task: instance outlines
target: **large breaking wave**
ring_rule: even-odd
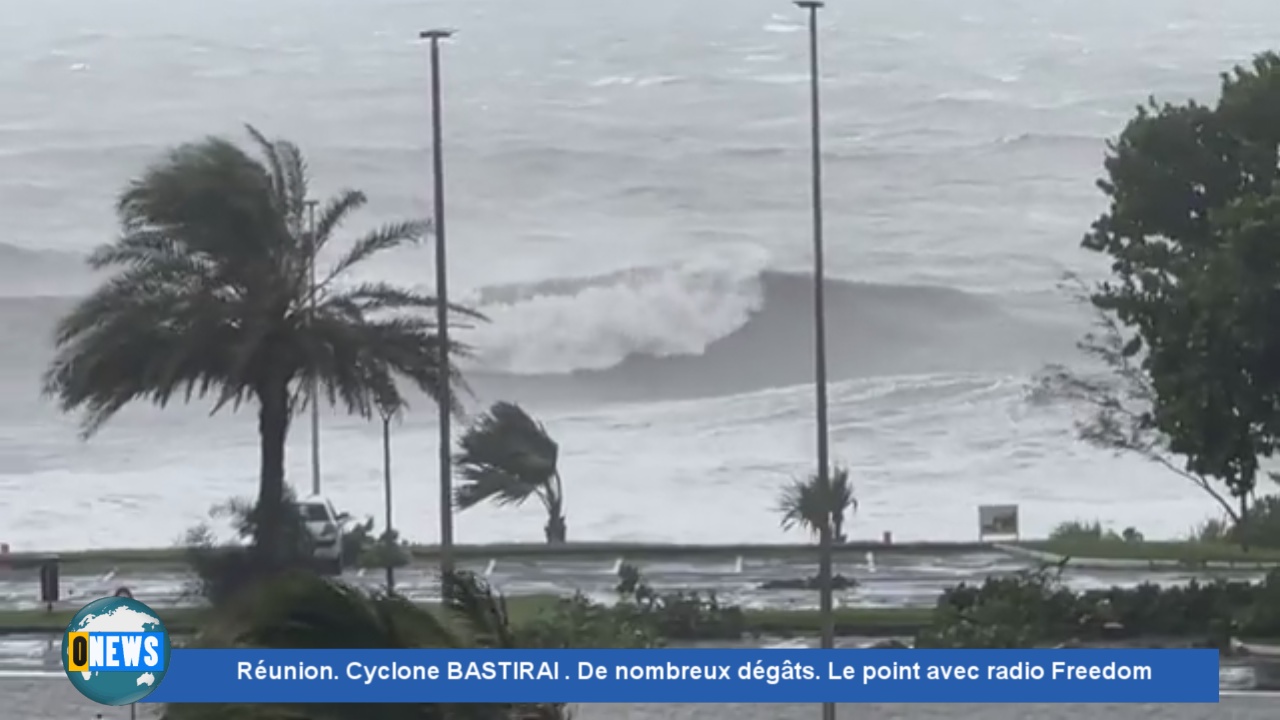
[[[813,276],[740,265],[646,267],[598,276],[486,288],[474,298],[492,321],[468,336],[477,348],[476,375],[485,389],[504,395],[553,396],[584,392],[596,399],[649,399],[729,394],[807,382],[813,378]],[[1072,352],[1074,332],[1012,311],[1004,299],[935,286],[880,284],[828,278],[826,285],[829,372],[832,380],[892,374],[1028,370]]]

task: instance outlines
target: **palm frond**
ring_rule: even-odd
[[[396,378],[406,379],[437,402],[443,401],[443,384],[448,382],[455,391],[449,393],[449,403],[455,412],[461,412],[460,394],[467,392],[467,387],[454,361],[442,368],[439,361],[440,338],[431,319],[417,317],[396,317],[379,320],[367,320],[360,311],[331,301],[320,307],[313,321],[298,329],[305,346],[299,351],[305,361],[304,376],[316,375],[332,403],[339,400],[352,414],[369,417],[386,407],[406,407],[408,402],[397,388]],[[449,347],[452,358],[465,357],[469,351],[464,344],[451,342]]]
[[[381,252],[407,244],[418,242],[430,232],[431,224],[426,221],[405,221],[382,226],[369,232],[356,241],[351,249],[338,260],[319,284],[322,287],[327,287],[335,279],[351,268]]]
[[[543,491],[543,486],[522,482],[519,477],[502,470],[490,467],[473,467],[460,471],[467,480],[455,487],[454,498],[456,506],[463,511],[486,501],[492,501],[499,506],[517,506]]]
[[[520,504],[533,495],[540,495],[546,501],[557,475],[558,446],[544,428],[514,403],[498,402],[478,418],[460,439],[455,459],[460,474],[464,479],[455,492],[455,501],[464,509],[489,499],[501,505]]]
[[[198,255],[194,255],[170,234],[162,230],[139,229],[126,233],[113,243],[101,245],[93,250],[87,258],[87,263],[93,270],[101,270],[114,266],[136,267],[141,266],[174,266],[184,262],[194,269],[205,264],[206,258]]]
[[[295,219],[298,230],[294,233],[295,237],[300,237],[304,213],[308,196],[308,173],[306,161],[299,148],[293,143],[287,140],[278,140],[274,142],[281,165],[281,169],[285,174],[283,186],[286,212],[288,216]]]
[[[316,221],[315,234],[315,247],[319,252],[331,238],[335,230],[345,221],[346,217],[366,204],[367,198],[363,192],[356,190],[343,190],[329,200],[321,210]]]
[[[824,485],[816,473],[808,478],[791,480],[780,492],[777,508],[781,515],[781,526],[786,530],[799,526],[817,536],[825,525],[831,527],[835,525],[835,520],[851,508],[857,507],[847,468],[837,467],[830,473],[828,484]]]
[[[82,432],[88,437],[125,405],[136,399],[147,398],[164,407],[177,392],[189,397],[217,391],[240,397],[245,390],[244,384],[229,383],[226,348],[238,334],[234,324],[235,308],[214,293],[159,283],[150,285],[146,274],[125,272],[103,286],[60,322],[57,333],[58,351],[44,378],[45,393],[57,397],[62,411],[86,410]]]
[[[286,185],[286,175],[283,162],[275,143],[269,139],[255,127],[250,124],[245,124],[246,131],[257,146],[268,166],[271,190],[271,197],[275,207],[282,216],[287,216],[288,200],[288,191]]]

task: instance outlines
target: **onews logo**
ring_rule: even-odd
[[[163,678],[169,662],[171,650],[170,641],[163,624],[149,607],[129,597],[109,597],[97,600],[84,607],[73,617],[64,634],[62,656],[68,678],[80,693],[90,700],[100,704],[117,706],[139,702],[151,694]]]

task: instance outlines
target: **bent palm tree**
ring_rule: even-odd
[[[558,447],[541,424],[535,421],[516,404],[498,401],[461,436],[455,460],[464,481],[455,491],[455,505],[463,511],[489,499],[501,506],[521,504],[532,496],[537,496],[547,510],[548,520],[544,530],[547,543],[565,543],[567,532],[566,521],[563,512],[563,489],[557,467]]]
[[[342,284],[353,268],[380,252],[420,239],[430,230],[429,223],[414,221],[386,225],[362,236],[312,283],[313,262],[349,214],[367,202],[361,191],[343,191],[322,206],[311,233],[302,223],[308,188],[305,163],[297,147],[286,141],[271,141],[249,127],[260,160],[226,139],[213,138],[179,147],[126,188],[116,206],[123,234],[91,254],[90,266],[115,273],[59,323],[56,334],[57,354],[45,376],[45,391],[57,398],[63,411],[83,410],[86,438],[128,403],[141,399],[163,406],[175,396],[216,396],[214,409],[256,402],[261,451],[256,548],[265,568],[281,564],[285,441],[292,413],[321,397],[308,397],[309,380],[315,377],[319,396],[363,416],[370,416],[379,398],[399,397],[398,380],[404,377],[435,399],[446,382],[461,383],[453,363],[440,367],[438,330],[426,310],[436,308],[435,298],[381,282]],[[479,317],[471,311],[455,307],[454,312]]]
[[[795,479],[784,487],[780,495],[778,508],[782,515],[782,527],[788,530],[798,525],[807,529],[815,536],[820,536],[825,524],[830,531],[834,543],[844,543],[843,525],[846,512],[858,509],[847,468],[837,466],[830,475],[829,485],[824,487],[817,473],[804,480]]]

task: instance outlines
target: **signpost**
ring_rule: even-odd
[[[1020,539],[1019,524],[1019,509],[1017,505],[983,505],[978,507],[979,525],[979,541],[984,541],[990,539],[1016,540]]]

